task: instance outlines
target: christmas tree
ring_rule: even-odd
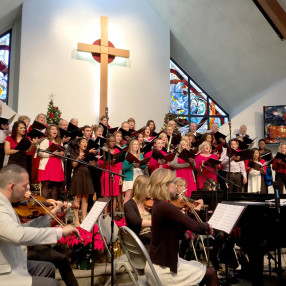
[[[49,103],[46,118],[47,116],[47,123],[50,124],[58,124],[61,119],[61,112],[58,107],[54,105],[52,98]]]

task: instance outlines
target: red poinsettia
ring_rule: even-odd
[[[49,117],[51,118],[55,115],[52,113],[53,112],[49,113]]]

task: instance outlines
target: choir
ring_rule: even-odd
[[[109,196],[111,190],[119,209],[132,197],[132,188],[136,177],[143,174],[150,175],[158,168],[165,168],[173,170],[177,177],[183,177],[188,183],[186,194],[189,198],[194,190],[213,189],[211,182],[219,183],[220,189],[232,192],[244,192],[267,193],[269,187],[272,183],[272,159],[275,178],[279,183],[279,191],[282,192],[285,185],[285,144],[281,144],[277,155],[273,160],[272,152],[266,148],[264,139],[259,140],[257,149],[252,149],[247,158],[240,159],[239,152],[249,147],[247,127],[243,124],[227,145],[224,135],[219,132],[217,123],[212,124],[211,130],[203,133],[198,133],[196,123],[190,123],[188,132],[183,136],[179,133],[175,120],[170,120],[165,128],[158,132],[153,120],[148,120],[145,126],[135,131],[135,118],[130,118],[123,122],[119,128],[109,128],[107,116],[102,116],[99,123],[91,127],[87,125],[80,128],[78,119],[72,118],[70,122],[61,118],[58,125],[47,125],[45,114],[39,113],[31,126],[29,116],[22,116],[9,128],[9,124],[2,124],[0,132],[0,167],[3,167],[4,154],[9,155],[8,164],[17,164],[28,170],[32,184],[40,181],[42,195],[47,198],[58,199],[64,189],[75,197],[75,204],[83,205],[84,218],[87,210],[86,197],[95,193],[97,198],[103,196]],[[125,175],[123,182],[117,175],[112,178],[113,186],[110,190],[108,173],[96,170],[98,166]],[[94,166],[83,166],[79,163],[68,162],[58,155],[84,160]],[[115,163],[108,161],[108,152],[113,155],[124,152],[123,159]],[[146,164],[141,165],[137,162],[127,161],[126,157],[130,153],[139,161],[145,158],[150,158]],[[33,129],[46,132],[41,138],[28,136]],[[195,156],[184,158],[180,155],[183,150],[194,152]],[[54,144],[63,147],[48,153],[44,152]],[[76,224],[80,223],[75,210]],[[212,166],[212,159],[220,161]],[[174,158],[167,156],[175,152]],[[87,187],[79,189],[79,185]]]

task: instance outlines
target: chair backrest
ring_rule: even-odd
[[[99,232],[101,236],[104,246],[108,253],[111,258],[111,254],[108,245],[110,244],[111,238],[111,218],[109,215],[105,214],[101,214],[99,218],[98,217],[98,222]],[[114,230],[112,242],[113,240],[113,242],[117,239],[118,235],[118,228],[115,222],[114,224]]]
[[[162,286],[162,284],[155,270],[149,255],[145,247],[141,241],[138,237],[132,230],[125,226],[122,226],[119,230],[119,231],[118,235],[122,243],[122,246],[125,252],[132,267],[136,269],[144,269],[146,265],[146,261],[147,263],[150,268],[153,275],[153,277],[151,277],[152,285],[155,285]]]

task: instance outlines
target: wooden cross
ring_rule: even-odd
[[[101,16],[101,39],[96,41],[91,45],[90,44],[78,43],[77,50],[79,51],[92,53],[94,58],[97,59],[98,54],[100,57],[99,61],[101,65],[100,80],[100,116],[105,115],[105,107],[107,107],[108,99],[107,101],[108,89],[108,65],[114,58],[116,56],[127,58],[129,58],[130,54],[130,50],[116,49],[112,43],[108,41],[108,17]]]

